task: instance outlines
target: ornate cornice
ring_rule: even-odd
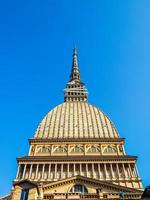
[[[109,143],[116,142],[123,142],[124,144],[125,138],[59,138],[55,139],[51,138],[32,138],[30,139],[29,140],[30,145],[32,142],[32,144],[35,143],[70,143],[81,142],[79,143],[94,142],[98,143],[101,142],[109,142],[107,143],[111,142]]]
[[[86,162],[101,161],[105,161],[103,162],[110,161],[134,161],[134,163],[137,159],[137,156],[129,156],[123,155],[125,156],[27,156],[19,158],[17,158],[18,163],[19,162],[23,161],[36,162],[65,162],[80,162],[84,161],[82,162],[88,161]]]

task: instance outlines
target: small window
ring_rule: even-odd
[[[20,200],[28,200],[29,189],[23,189],[21,193],[21,195]]]
[[[70,193],[84,193],[82,194],[87,193],[88,193],[88,192],[85,186],[81,185],[75,185],[71,188]]]
[[[100,148],[96,147],[92,147],[88,149],[88,152],[91,153],[95,153],[100,152]]]
[[[80,147],[74,147],[71,152],[79,153],[84,152],[84,149]]]
[[[67,148],[63,147],[60,147],[56,148],[55,152],[59,153],[62,152],[60,153],[67,152]]]
[[[43,147],[39,149],[38,152],[41,153],[46,153],[51,152],[51,149],[48,147]]]
[[[104,153],[116,153],[117,151],[116,147],[113,147],[109,146],[104,149]]]

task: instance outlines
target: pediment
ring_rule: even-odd
[[[90,178],[80,176],[76,176],[74,177],[68,178],[54,182],[48,184],[44,184],[43,186],[43,190],[45,194],[46,193],[52,190],[54,193],[54,191],[57,192],[62,191],[62,188],[64,188],[64,194],[65,193],[69,191],[65,191],[65,189],[71,187],[71,185],[80,184],[85,185],[90,188],[106,191],[118,192],[133,193],[138,193],[141,191],[134,189],[118,185],[112,183],[107,181],[102,181]],[[59,189],[60,187],[61,189],[61,190]]]
[[[24,187],[25,186],[27,188],[36,188],[34,187],[38,188],[38,185],[34,182],[31,181],[27,179],[19,181],[13,183],[14,186],[19,185],[17,186]]]

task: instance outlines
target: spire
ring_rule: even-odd
[[[70,81],[75,80],[80,80],[80,75],[78,66],[77,55],[77,51],[75,47],[73,50],[73,56],[72,65],[72,69],[70,77]]]
[[[87,101],[88,93],[86,87],[85,89],[85,84],[82,82],[81,82],[79,69],[77,59],[77,51],[75,47],[73,50],[72,70],[71,71],[70,80],[67,84],[66,86],[65,93],[65,101]]]

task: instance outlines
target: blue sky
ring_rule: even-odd
[[[126,138],[126,152],[131,155],[135,155],[139,156],[138,165],[139,170],[144,186],[150,184],[150,175],[149,171],[150,155],[150,75],[150,28],[149,24],[150,14],[150,0],[106,0],[47,0],[43,1],[37,0],[28,0],[24,1],[10,0],[0,1],[0,128],[0,144],[1,154],[0,177],[0,196],[6,194],[10,191],[12,183],[16,173],[17,167],[16,157],[22,156],[28,154],[28,138],[32,138],[39,122],[49,110],[63,101],[63,90],[70,74],[72,54],[72,49],[75,45],[78,50],[79,63],[82,79],[85,82],[90,94],[89,98],[89,102],[102,109],[112,120],[115,124],[121,136]]]

